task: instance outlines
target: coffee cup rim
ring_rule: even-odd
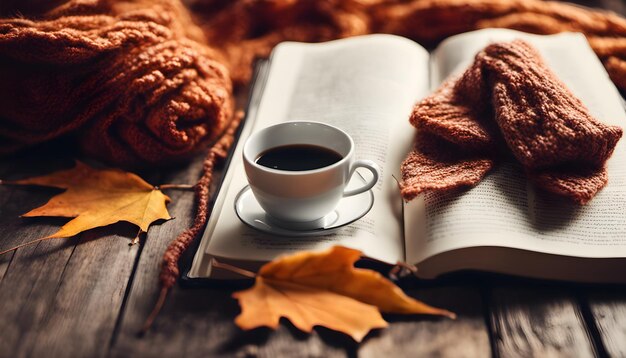
[[[285,175],[298,176],[322,172],[328,170],[341,166],[353,156],[354,149],[355,147],[354,142],[351,136],[343,130],[335,126],[326,123],[314,121],[290,121],[276,124],[266,127],[255,133],[252,133],[247,139],[242,152],[245,161],[249,163],[253,167],[259,170],[271,173]],[[309,124],[318,125],[330,128],[343,134],[350,144],[348,153],[340,160],[330,165],[315,169],[298,171],[292,171],[269,168],[261,165],[256,162],[256,160],[251,160],[247,155],[249,146],[251,145],[251,139],[255,136],[259,135],[264,132],[272,130],[273,128],[288,125],[293,125],[295,124]]]

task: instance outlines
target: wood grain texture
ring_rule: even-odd
[[[332,332],[316,329],[315,333],[308,335],[299,332],[288,325],[283,325],[275,332],[265,328],[244,332],[234,325],[233,319],[239,312],[238,304],[230,297],[232,291],[223,289],[201,289],[185,290],[177,287],[170,295],[167,303],[151,331],[144,338],[138,338],[135,334],[146,316],[134,314],[127,310],[124,326],[121,330],[112,352],[113,357],[139,356],[190,357],[225,356],[252,356],[267,357],[290,356],[312,356],[325,357],[344,356],[344,347],[353,345],[348,339]],[[130,326],[130,318],[137,322],[137,326]],[[128,308],[134,307],[130,301]]]
[[[7,254],[5,258],[2,260],[0,260],[0,286],[2,282],[2,281],[10,266],[14,253],[13,252],[8,254]]]
[[[137,334],[153,306],[159,290],[158,280],[161,258],[167,246],[179,233],[190,225],[193,217],[193,192],[172,191],[167,193],[173,199],[168,208],[175,219],[150,229],[137,266],[121,321],[109,354],[114,357],[140,356],[189,357],[223,356],[315,356],[324,357],[345,356],[347,350],[356,350],[356,345],[343,335],[322,329],[309,336],[298,331],[289,325],[283,325],[276,332],[262,328],[245,333],[233,324],[233,319],[240,312],[236,301],[231,298],[232,291],[224,288],[208,289],[184,289],[176,286],[169,295],[166,305],[148,334],[139,338]],[[200,175],[202,157],[198,158],[188,166],[171,170],[163,180],[169,183],[194,183]]]
[[[142,248],[126,246],[135,232],[130,226],[118,225],[113,229],[100,229],[84,234],[80,238],[52,240],[0,257],[0,316],[0,348],[0,356],[141,356],[329,356],[405,356],[424,355],[455,356],[490,356],[489,341],[477,285],[459,287],[458,282],[433,288],[410,288],[409,293],[430,303],[456,311],[460,315],[457,321],[416,317],[402,318],[392,317],[389,329],[371,333],[362,345],[358,346],[342,335],[319,327],[312,336],[301,333],[285,322],[275,333],[265,328],[243,333],[231,322],[239,310],[228,289],[194,290],[175,288],[153,330],[143,338],[135,336],[152,306],[159,290],[157,280],[161,256],[171,240],[189,225],[193,216],[193,193],[186,191],[168,191],[174,202],[169,207],[175,219],[152,227]],[[490,295],[491,315],[489,321],[495,334],[498,355],[503,357],[538,355],[567,356],[587,356],[593,354],[593,348],[575,301],[569,293],[558,289],[513,287],[496,287]],[[44,203],[56,190],[0,186],[0,246],[4,248],[52,233],[66,220],[51,219],[19,219],[20,214]],[[608,301],[595,300],[591,305],[608,351],[617,355],[623,354],[623,307],[620,302],[624,293],[617,293]],[[67,158],[50,162],[31,156],[0,164],[0,178],[16,179],[15,172],[22,177],[40,174],[71,164]],[[153,183],[194,183],[199,174],[201,157],[188,166],[169,170],[164,177],[157,173],[141,173]]]
[[[140,246],[129,247],[128,243],[137,231],[132,225],[117,224],[110,227],[93,230],[72,239],[51,239],[0,257],[1,267],[9,267],[0,284],[0,332],[0,348],[0,356],[12,357],[17,356],[104,356],[112,336],[124,297],[126,287]],[[20,214],[44,203],[59,190],[32,187],[10,186],[2,185],[0,192],[0,247],[5,248],[51,234],[68,219],[42,218],[18,218]],[[0,166],[0,177],[12,179],[13,173],[30,176],[43,174],[73,165],[71,160],[49,158],[48,165],[37,161],[47,155],[21,157]]]
[[[45,317],[48,307],[52,301],[68,260],[74,248],[59,240],[52,240],[0,256],[0,262],[6,271],[0,282],[0,318],[0,348],[0,356],[5,357],[24,355],[32,348],[36,329]],[[0,189],[0,249],[5,249],[30,240],[50,234],[56,230],[48,223],[34,219],[20,219],[19,215],[45,202],[51,194],[45,191],[2,185]],[[22,165],[21,157],[16,160],[3,162],[0,168],[0,179],[15,179],[14,173],[29,172],[28,168]]]
[[[503,357],[585,357],[594,356],[593,344],[573,293],[563,288],[538,285],[528,285],[521,283],[517,285],[507,285],[497,286],[491,291],[489,307],[491,323],[494,337],[494,341],[498,356]]]
[[[483,313],[483,303],[478,288],[469,286],[445,286],[433,288],[406,290],[407,294],[421,300],[455,312],[458,316],[456,320],[423,316],[385,316],[391,322],[390,326],[362,344],[358,352],[361,357],[388,357],[409,356],[430,357],[434,356],[453,357],[491,357],[491,351],[488,330]]]
[[[32,349],[33,356],[44,356],[48,354],[55,356],[104,356],[107,349],[100,349],[94,353],[94,347],[107,347],[110,343],[127,285],[139,248],[138,246],[129,247],[128,243],[137,231],[129,225],[121,235],[111,235],[111,229],[97,229],[81,236],[80,242],[75,248],[64,269],[64,276],[58,287],[54,299],[47,308],[46,320],[40,323],[36,340],[37,344]],[[72,344],[67,343],[71,340]]]
[[[26,356],[38,344],[37,337],[40,325],[47,319],[48,309],[53,303],[58,287],[63,278],[65,266],[72,253],[73,248],[58,240],[43,242],[38,245],[18,250],[12,260],[10,269],[6,274],[0,286],[0,315],[2,319],[0,323],[0,348],[0,357]],[[19,232],[22,236],[25,232]]]
[[[593,322],[594,322],[599,333],[604,348],[609,355],[616,357],[626,357],[626,287],[610,287],[612,288],[598,289],[588,292],[584,295],[588,303]]]
[[[458,286],[462,279],[433,288],[420,288],[418,282],[408,290],[415,297],[460,313],[457,321],[419,317],[392,318],[388,329],[371,333],[360,347],[343,335],[319,327],[311,336],[299,332],[287,322],[274,332],[264,328],[242,333],[232,322],[239,310],[228,289],[174,289],[153,330],[141,339],[136,336],[157,296],[160,259],[168,243],[190,224],[193,216],[193,193],[188,191],[167,191],[173,200],[169,207],[174,220],[151,227],[143,247],[127,247],[128,240],[136,233],[130,226],[118,225],[111,229],[101,229],[81,235],[78,239],[51,240],[0,258],[0,269],[5,271],[0,282],[0,313],[4,318],[0,323],[0,347],[11,347],[0,351],[0,356],[155,356],[338,356],[405,356],[424,355],[455,356],[490,356],[488,331],[482,311],[483,304],[476,281],[469,286]],[[498,334],[496,347],[500,356],[541,355],[590,355],[592,351],[583,323],[571,298],[558,290],[545,293],[541,290],[519,295],[519,287],[494,289],[491,322]],[[6,247],[49,234],[65,221],[52,219],[19,219],[18,215],[44,203],[56,190],[0,186],[0,245]],[[67,158],[51,164],[29,156],[0,164],[0,177],[12,179],[15,172],[22,177],[41,174],[72,163]],[[166,175],[150,172],[140,174],[153,183],[193,183],[200,174],[201,157],[187,166],[168,170]]]
[[[285,356],[339,357],[344,356],[382,357],[425,356],[481,357],[570,356],[583,357],[605,352],[613,356],[626,356],[626,289],[601,287],[573,289],[568,287],[537,284],[479,276],[479,280],[467,281],[461,277],[427,287],[418,282],[409,285],[408,294],[429,303],[458,312],[459,318],[455,321],[440,318],[387,316],[391,323],[389,329],[371,332],[361,345],[357,345],[345,336],[319,327],[310,335],[299,332],[285,321],[278,330],[258,329],[244,333],[232,323],[239,309],[229,288],[187,289],[175,287],[153,329],[143,339],[135,336],[157,298],[159,265],[166,246],[190,224],[194,214],[193,193],[185,191],[167,191],[174,201],[168,207],[175,219],[150,228],[143,246],[128,247],[127,243],[137,232],[128,225],[117,225],[112,229],[98,229],[73,239],[50,240],[0,257],[0,357],[47,356],[101,357],[156,356],[162,357],[251,356],[269,357]],[[0,185],[0,250],[53,233],[66,219],[18,218],[23,213],[46,202],[57,190],[17,187]],[[17,179],[42,174],[71,165],[70,149],[42,146],[0,162],[0,179]],[[139,174],[152,183],[194,183],[199,176],[201,157],[184,166]],[[619,0],[575,0],[579,5],[601,7],[625,14],[626,4]]]

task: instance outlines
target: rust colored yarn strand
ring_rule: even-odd
[[[159,277],[161,288],[157,301],[153,309],[139,333],[144,334],[149,330],[164,304],[169,291],[175,284],[180,274],[178,262],[181,256],[187,249],[191,243],[195,240],[206,224],[208,213],[209,195],[215,167],[218,161],[223,159],[227,156],[227,152],[234,141],[236,131],[243,117],[243,112],[237,112],[232,120],[230,125],[219,141],[210,149],[203,162],[202,176],[194,187],[196,200],[196,214],[192,226],[183,232],[174,240],[170,243],[163,256],[161,266],[161,271]]]

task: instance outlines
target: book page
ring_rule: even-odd
[[[273,124],[295,120],[306,120],[324,122],[341,128],[353,137],[356,145],[356,159],[372,159],[382,168],[380,180],[373,189],[375,200],[372,210],[363,218],[331,235],[301,238],[280,237],[263,234],[247,227],[238,219],[233,209],[235,196],[247,183],[241,157],[241,148],[246,139],[242,136],[238,144],[237,151],[227,174],[228,183],[218,196],[224,196],[222,211],[213,213],[202,241],[209,241],[204,254],[242,260],[267,261],[278,255],[298,250],[318,250],[334,245],[342,245],[359,249],[369,256],[387,262],[404,260],[404,248],[401,199],[393,175],[397,176],[400,163],[410,148],[414,133],[407,120],[415,100],[428,92],[428,53],[416,44],[406,39],[389,35],[371,35],[319,44],[283,43],[274,50],[270,62],[270,72],[255,121],[247,124],[252,126],[251,133]],[[192,270],[191,275],[200,276],[206,274],[201,270]],[[370,172],[363,170],[362,175],[367,176]]]
[[[405,206],[405,227],[407,234],[407,256],[410,262],[419,262],[439,253],[456,249],[479,246],[505,247],[561,255],[591,258],[604,257],[626,257],[626,143],[622,137],[608,163],[609,183],[589,204],[580,206],[560,197],[536,190],[526,179],[521,166],[515,163],[502,163],[474,188],[453,193],[424,195]],[[483,30],[451,38],[442,44],[433,55],[432,66],[439,80],[464,69],[471,63],[476,52],[492,41],[510,40],[520,37],[527,39],[537,47],[551,68],[576,96],[583,101],[598,120],[626,128],[626,119],[620,96],[601,64],[581,34],[564,34],[549,36],[535,36],[508,30]]]

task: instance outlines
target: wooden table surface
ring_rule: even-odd
[[[173,202],[168,207],[174,219],[151,227],[145,240],[134,246],[127,245],[137,230],[127,223],[90,231],[71,239],[50,240],[0,256],[0,357],[100,357],[157,356],[161,357],[200,356],[362,356],[366,357],[431,356],[499,356],[503,357],[554,356],[626,356],[626,287],[563,284],[515,279],[490,275],[467,274],[427,283],[406,279],[403,286],[409,295],[458,313],[458,320],[421,317],[388,316],[390,328],[373,332],[359,345],[331,330],[318,328],[310,335],[299,332],[285,321],[276,332],[263,328],[243,333],[232,321],[240,311],[228,288],[188,289],[175,286],[152,330],[142,338],[137,333],[155,302],[158,291],[157,279],[161,257],[168,243],[190,224],[193,216],[193,192],[169,190]],[[45,218],[19,218],[21,214],[44,203],[59,190],[0,185],[0,250],[53,233],[66,220]],[[0,162],[0,179],[17,179],[70,167],[73,161],[63,143],[35,148]],[[151,183],[194,183],[200,172],[201,157],[184,166],[158,171],[146,171],[138,173]],[[605,7],[624,14],[626,6],[618,0],[600,2],[577,1],[582,4]]]

